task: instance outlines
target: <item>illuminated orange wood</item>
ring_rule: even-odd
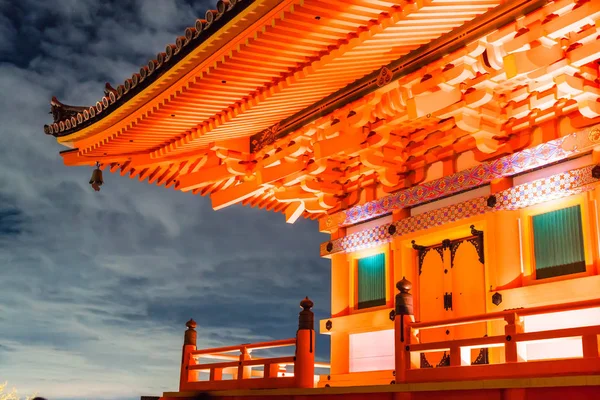
[[[321,333],[331,335],[331,371],[317,385],[400,384],[453,380],[553,376],[559,368],[565,374],[594,374],[599,370],[597,324],[583,326],[583,318],[596,319],[599,260],[598,189],[512,211],[502,211],[486,201],[485,210],[460,220],[438,215],[418,229],[401,224],[428,210],[459,204],[475,191],[447,195],[442,178],[555,139],[571,140],[568,163],[597,163],[600,119],[599,42],[600,2],[568,0],[549,2],[488,0],[395,2],[383,0],[257,0],[227,20],[225,15],[243,2],[219,2],[219,29],[202,43],[194,42],[195,28],[116,90],[107,85],[106,94],[92,109],[73,109],[45,129],[72,150],[62,153],[65,165],[90,167],[99,162],[109,185],[109,172],[186,192],[210,197],[214,210],[238,204],[282,213],[289,224],[301,218],[319,219],[319,229],[331,235],[332,246],[348,239],[348,244],[332,251],[331,317],[321,322]],[[314,332],[303,329],[295,340],[204,350],[183,347],[181,389],[212,390],[311,387],[314,383]],[[391,298],[376,309],[356,308],[356,255],[386,251],[386,291],[391,292],[393,277],[406,275],[415,283],[415,319],[406,316],[408,349],[395,340],[396,377],[390,369],[350,373],[352,334],[399,330],[398,320],[390,321]],[[531,218],[538,213],[576,204],[581,206],[586,272],[540,281],[536,276]],[[415,186],[432,197],[398,211],[385,205],[387,215],[346,227],[352,206],[391,201],[399,191]],[[430,245],[468,235],[471,222],[485,232],[485,264],[472,244],[464,242],[457,248],[430,249],[420,268],[410,241]],[[558,164],[496,180],[469,184],[482,197],[497,194],[534,175],[567,165]],[[477,22],[501,10],[535,4],[526,13],[513,13],[503,27],[490,20],[487,26],[446,34],[492,9]],[[252,358],[250,349],[296,344],[296,357]],[[556,356],[577,354],[577,359],[531,361],[542,352],[530,343],[553,339],[565,347],[542,348]],[[430,369],[418,369],[421,351],[435,367],[446,351],[450,366]],[[526,324],[551,325],[557,311],[569,325],[537,332]],[[488,348],[492,365],[471,365],[482,348]],[[167,58],[179,51],[190,52],[170,69]],[[198,358],[213,354],[218,364],[198,364]],[[294,364],[294,376],[280,376],[282,367]],[[501,395],[516,400],[526,392],[516,390]],[[197,371],[206,371],[210,381],[197,382]],[[529,156],[521,152],[513,162],[527,164]],[[542,158],[567,148],[545,149]],[[452,307],[443,307],[446,294],[452,294]],[[342,88],[345,94],[339,98],[328,97]],[[503,296],[501,304],[491,301],[496,294]],[[390,223],[405,231],[392,233]],[[437,38],[448,41],[437,50]],[[413,398],[411,392],[392,397]]]

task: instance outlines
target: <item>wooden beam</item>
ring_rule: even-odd
[[[182,191],[185,192],[201,187],[211,183],[219,182],[228,178],[232,175],[225,164],[213,167],[204,169],[197,172],[180,176],[178,188]]]
[[[288,188],[284,190],[275,192],[274,196],[279,202],[288,203],[292,203],[297,201],[316,200],[317,196],[313,193],[306,192],[300,187],[294,187]]]
[[[215,142],[211,147],[211,150],[215,151],[219,149],[222,150],[229,150],[244,154],[250,154],[250,137],[245,137],[241,138],[219,141]]]
[[[258,181],[255,179],[250,181],[244,182],[221,191],[216,192],[211,194],[212,205],[214,210],[218,210],[237,203],[247,198],[261,193],[266,190],[266,186],[259,185]]]
[[[360,144],[365,141],[366,135],[360,131],[347,134],[341,133],[336,137],[319,141],[314,144],[314,152],[316,160],[325,159],[344,151],[348,151],[351,153],[358,148],[360,148]]]
[[[135,155],[120,155],[98,156],[91,156],[81,155],[77,149],[67,152],[59,153],[63,159],[63,163],[68,166],[94,166],[98,162],[102,164],[112,164],[123,163],[131,159]]]
[[[301,172],[306,166],[306,163],[302,160],[298,160],[293,162],[283,162],[279,165],[261,169],[256,172],[257,180],[260,184],[267,184],[272,183],[285,178],[295,173]]]
[[[296,202],[294,202],[287,206],[285,210],[285,214],[286,222],[290,224],[291,224],[295,223],[298,218],[302,216],[302,215],[305,210],[304,202],[300,201]]]

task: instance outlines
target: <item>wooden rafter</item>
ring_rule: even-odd
[[[313,27],[315,36],[306,35],[286,47],[277,44],[277,38],[306,26],[320,1],[306,0],[303,5],[284,12],[286,18],[277,20],[238,49],[187,83],[182,89],[134,121],[94,143],[87,141],[88,148],[63,153],[65,163],[72,165],[93,165],[96,161],[121,174],[195,194],[210,195],[215,210],[237,203],[284,213],[289,223],[300,217],[315,218],[338,211],[386,192],[390,194],[428,179],[428,168],[439,162],[444,174],[456,172],[458,158],[469,151],[476,163],[524,149],[537,141],[531,129],[542,125],[547,138],[560,133],[554,122],[565,115],[577,126],[591,125],[600,119],[600,89],[598,71],[600,2],[556,1],[392,82],[382,84],[380,89],[277,139],[276,127],[264,132],[266,144],[257,153],[251,153],[248,135],[258,127],[266,127],[332,91],[336,85],[359,70],[355,61],[359,59],[375,60],[369,68],[403,52],[393,44],[406,33],[410,14],[422,11],[415,3],[391,12],[382,12],[383,4],[344,22],[356,21],[356,32],[342,35],[336,21],[326,27]],[[346,9],[345,2],[335,2],[322,16],[329,19]],[[343,38],[325,51],[317,52],[321,37]],[[278,76],[281,83],[260,84],[280,69],[289,73]],[[362,27],[358,21],[375,12],[380,17]],[[260,69],[257,59],[271,55],[274,62]],[[220,90],[223,81],[229,84],[240,75],[231,91]],[[253,65],[252,73],[241,77],[242,65]],[[244,98],[232,107],[221,108],[238,95]],[[384,58],[369,57],[386,50]],[[218,115],[204,122],[207,115]],[[297,60],[308,58],[304,64]]]

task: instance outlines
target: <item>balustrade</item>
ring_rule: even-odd
[[[588,309],[600,308],[600,299],[503,311],[433,322],[414,322],[412,315],[412,307],[407,308],[405,304],[413,304],[409,294],[410,282],[403,280],[397,284],[402,296],[398,295],[397,300],[395,321],[396,383],[425,382],[434,381],[525,377],[596,373],[600,372],[600,325],[575,327],[529,332],[524,332],[523,317]],[[426,343],[419,343],[418,337],[421,330],[495,321],[505,321],[504,334],[474,338],[467,338]],[[579,339],[582,347],[582,357],[574,358],[565,358],[548,356],[547,360],[527,361],[525,346],[528,344],[567,338]],[[486,363],[489,348],[503,348],[503,361],[493,364],[484,364],[471,361],[471,349],[482,349],[485,353]],[[425,368],[420,367],[420,360],[425,353],[446,351],[445,363],[435,368],[425,363]],[[397,311],[405,310],[402,314]]]
[[[312,310],[313,302],[306,297],[300,304],[303,309],[299,315],[299,325],[296,338],[199,350],[196,347],[197,341],[196,322],[191,320],[186,323],[187,328],[184,338],[180,383],[180,391],[199,391],[245,389],[288,388],[314,388],[314,367],[327,367],[327,365],[314,362],[315,346],[314,317]],[[282,347],[295,347],[295,355],[282,357],[256,358],[251,357],[252,351],[271,349]],[[198,375],[201,371],[208,372],[208,380],[200,380]],[[201,359],[223,360],[223,362],[211,363],[200,363]],[[286,366],[293,366],[294,372],[289,374],[286,370]],[[224,380],[224,375],[231,375],[233,379]],[[254,368],[262,366],[262,371]]]
[[[579,310],[600,308],[600,299],[502,311],[438,321],[414,322],[410,282],[404,279],[397,284],[400,293],[396,297],[396,308],[394,312],[395,346],[395,383],[401,383],[530,377],[577,374],[597,374],[600,370],[600,325],[571,327],[530,332],[525,331],[523,321],[525,317]],[[243,389],[312,388],[315,382],[314,368],[329,366],[314,362],[315,346],[314,316],[311,310],[313,303],[307,298],[302,301],[296,338],[200,350],[196,348],[196,323],[192,320],[188,321],[184,341],[181,372],[180,391],[201,391]],[[419,332],[423,330],[472,324],[481,322],[493,323],[504,322],[504,332],[487,336],[423,343],[419,343]],[[527,361],[526,346],[528,344],[571,338],[581,341],[581,357]],[[258,358],[252,356],[253,351],[278,348],[295,346],[295,355],[280,357]],[[436,367],[420,362],[425,353],[446,352],[443,363]],[[474,349],[480,349],[480,355],[474,363],[470,352]],[[200,371],[208,373],[208,380],[198,380]],[[496,349],[494,360],[491,364],[488,349]],[[220,362],[204,363],[202,359],[212,359]],[[286,372],[289,365],[295,369],[293,373]],[[223,379],[227,374],[234,379]]]

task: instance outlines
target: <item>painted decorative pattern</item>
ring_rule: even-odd
[[[503,210],[514,210],[524,208],[536,204],[557,199],[585,191],[589,190],[589,185],[597,181],[592,175],[592,170],[594,166],[589,166],[582,168],[562,173],[507,189],[497,194],[496,197],[498,201],[496,209]]]
[[[569,196],[591,190],[595,187],[598,180],[592,176],[593,165],[562,173],[507,189],[496,194],[497,203],[493,208],[487,207],[487,197],[481,197],[444,207],[388,224],[383,225],[355,233],[339,239],[321,244],[320,249],[321,256],[364,249],[378,246],[388,243],[395,237],[419,231],[490,212],[519,209],[544,202]]]
[[[407,189],[383,198],[350,208],[338,216],[332,216],[330,224],[338,222],[340,226],[349,226],[405,208],[478,187],[489,183],[493,180],[518,174],[562,160],[587,150],[593,145],[591,134],[586,131],[577,132],[507,156],[491,162],[483,163],[472,168],[417,186]]]

